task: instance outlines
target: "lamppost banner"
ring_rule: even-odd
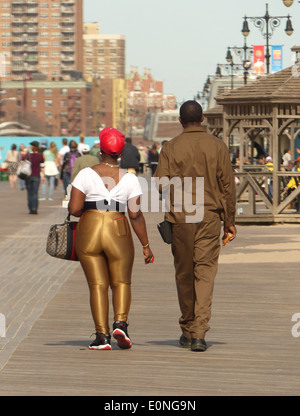
[[[271,59],[271,72],[274,73],[282,70],[283,68],[283,50],[282,45],[274,45],[272,46]]]
[[[264,74],[265,72],[265,62],[264,45],[254,45],[253,48],[253,72],[255,75]]]

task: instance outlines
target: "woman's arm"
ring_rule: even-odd
[[[82,209],[84,205],[85,198],[85,194],[73,186],[72,187],[70,201],[68,206],[68,210],[70,214],[74,216],[79,217],[82,215]]]
[[[128,213],[131,224],[134,231],[141,243],[143,247],[143,252],[146,265],[147,264],[153,261],[154,257],[149,245],[148,235],[147,234],[146,223],[143,214],[140,209],[140,197],[129,199],[128,204]]]

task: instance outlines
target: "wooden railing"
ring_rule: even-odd
[[[252,167],[248,166],[243,172],[234,172],[234,176],[239,179],[239,183],[236,187],[238,207],[237,212],[237,221],[244,222],[250,221],[259,222],[300,222],[300,213],[296,212],[292,205],[297,200],[300,193],[300,185],[288,195],[284,190],[291,177],[298,177],[300,182],[300,172],[284,171],[275,171],[277,172],[264,171],[256,165]],[[277,185],[280,191],[276,193],[279,197],[275,199],[270,196],[268,190],[270,181]]]

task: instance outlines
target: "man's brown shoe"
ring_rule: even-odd
[[[206,351],[207,347],[207,345],[204,339],[198,338],[192,338],[191,341],[191,351],[199,351],[201,352]]]

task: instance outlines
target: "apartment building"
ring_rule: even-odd
[[[82,38],[83,0],[0,0],[0,28],[1,38],[0,42],[1,74],[2,80],[10,80],[19,81],[24,79],[34,79],[37,74],[45,80],[52,81],[72,79],[74,72],[83,72],[82,57]]]
[[[125,79],[125,36],[117,34],[101,34],[99,24],[95,23],[84,23],[83,28],[83,73],[85,79],[90,80],[93,78],[118,79]]]

